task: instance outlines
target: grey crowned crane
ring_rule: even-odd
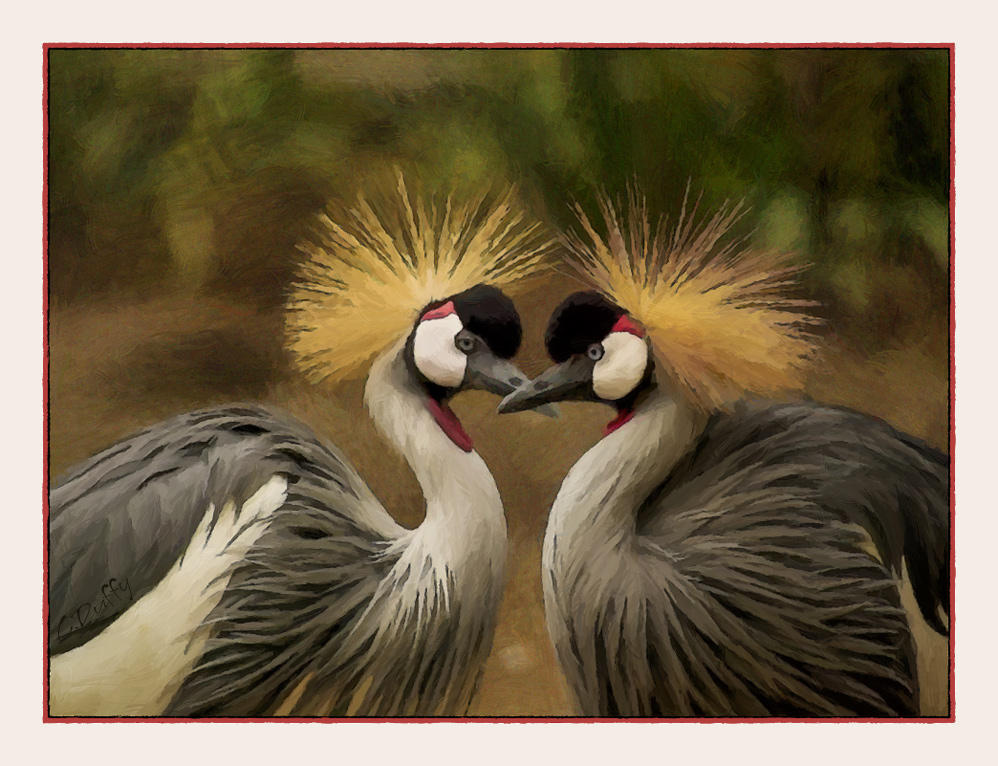
[[[425,495],[425,521],[408,530],[394,520],[335,446],[287,415],[257,406],[240,405],[183,414],[114,445],[68,473],[50,492],[48,627],[51,714],[97,716],[452,715],[466,712],[491,643],[506,558],[506,525],[497,485],[447,401],[462,390],[479,387],[503,396],[525,378],[509,360],[519,348],[522,327],[512,301],[502,292],[539,264],[547,245],[506,195],[438,205],[415,199],[399,176],[397,194],[359,202],[338,223],[323,215],[318,241],[303,246],[308,256],[289,302],[288,342],[301,367],[315,378],[340,377],[371,362],[363,400],[385,439],[407,459]]]
[[[906,566],[924,621],[945,635],[949,609],[949,463],[946,455],[870,416],[814,403],[773,403],[802,384],[802,371],[816,348],[804,304],[784,297],[796,270],[784,256],[720,242],[740,211],[728,206],[702,226],[684,214],[672,234],[650,226],[644,202],[633,198],[628,214],[602,199],[607,235],[601,235],[578,209],[586,239],[572,232],[564,237],[571,261],[595,290],[573,294],[554,311],[544,340],[555,365],[504,399],[499,411],[512,412],[558,400],[601,401],[617,411],[603,438],[571,467],[551,508],[543,546],[544,601],[549,633],[582,712],[586,716],[910,716],[919,714],[919,683],[911,626],[900,601],[899,582]]]

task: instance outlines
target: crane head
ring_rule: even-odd
[[[526,378],[509,360],[518,351],[522,337],[520,319],[513,303],[500,289],[484,284],[479,284],[456,295],[431,303],[421,311],[407,342],[406,357],[411,369],[422,384],[432,391],[435,397],[444,398],[464,389],[479,388],[501,395],[512,392]]]
[[[742,204],[723,204],[712,214],[700,214],[700,197],[690,205],[684,200],[675,224],[650,213],[645,197],[633,187],[626,200],[597,196],[603,220],[591,219],[576,205],[578,224],[562,233],[566,264],[645,332],[660,380],[672,393],[703,413],[724,410],[747,394],[775,398],[799,393],[818,349],[815,331],[821,322],[809,312],[815,304],[798,293],[797,277],[806,266],[792,253],[754,245],[747,238],[734,237],[733,228],[746,212]]]
[[[406,364],[419,385],[426,392],[428,407],[440,426],[455,443],[469,451],[472,442],[447,404],[448,399],[463,390],[480,389],[504,397],[529,379],[510,360],[519,348],[522,337],[520,318],[512,301],[498,288],[484,284],[479,284],[443,300],[431,302],[421,312],[407,340],[405,351]]]
[[[630,317],[624,310],[595,291],[574,293],[556,308],[549,322],[545,337],[548,352],[555,364],[532,381],[523,383],[500,403],[498,412],[507,413],[534,408],[557,400],[574,400],[603,402],[618,409],[618,418],[607,427],[612,430],[625,422],[638,395],[652,384],[653,359],[644,328]]]

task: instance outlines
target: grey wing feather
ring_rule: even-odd
[[[176,419],[121,442],[95,456],[58,481],[49,498],[49,653],[55,655],[84,644],[110,624],[125,608],[154,587],[183,552],[206,508],[205,495],[211,466],[198,453],[186,451],[188,430]],[[102,592],[112,580],[125,586],[106,604],[102,599]]]
[[[289,417],[249,404],[193,412],[178,416],[110,447],[68,473],[50,492],[49,544],[49,653],[55,656],[89,641],[159,582],[183,553],[204,513],[212,503],[217,513],[226,501],[235,501],[237,506],[277,472],[293,477],[311,466],[301,465],[293,444],[318,443],[312,432]],[[368,490],[340,456],[324,449],[325,468],[314,468],[335,479],[333,485],[353,499]],[[113,579],[117,586],[107,598],[107,584]]]
[[[949,518],[950,460],[945,454],[875,418],[842,408],[812,404],[776,405],[744,402],[734,414],[715,417],[697,444],[656,493],[684,492],[695,496],[705,473],[730,477],[745,469],[744,475],[764,480],[765,489],[783,487],[806,495],[840,521],[858,524],[870,535],[884,563],[897,575],[906,564],[923,618],[941,635],[948,631],[939,616],[939,610],[949,614]],[[656,516],[651,498],[639,523],[654,525]]]

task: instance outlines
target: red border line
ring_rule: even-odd
[[[43,348],[43,471],[42,494],[43,518],[43,623],[43,673],[42,722],[47,723],[150,723],[382,723],[386,722],[407,723],[678,723],[950,723],[955,721],[955,449],[955,152],[955,43],[949,43],[759,43],[371,43],[151,43],[67,43],[43,43],[42,96],[43,122],[42,258]],[[847,49],[858,50],[894,49],[949,50],[949,116],[950,136],[949,247],[950,302],[949,311],[949,355],[950,545],[950,595],[948,716],[892,718],[757,718],[724,717],[718,718],[472,717],[436,718],[329,718],[307,717],[255,718],[53,717],[48,714],[49,669],[48,650],[48,559],[49,387],[48,206],[49,90],[48,52],[56,49],[251,49],[267,49],[721,49]]]
[[[48,223],[49,217],[48,192],[49,164],[48,160],[49,136],[49,116],[48,103],[49,89],[48,66],[48,50],[43,46],[43,83],[42,98],[43,120],[43,173],[42,206],[43,214],[42,245],[43,364],[42,375],[43,397],[42,410],[43,448],[42,504],[43,512],[43,525],[42,529],[43,545],[42,573],[43,595],[42,632],[43,636],[42,681],[43,694],[42,698],[43,720],[54,720],[48,718],[49,679],[48,640],[49,607],[48,594],[49,590],[48,573],[49,548],[48,544],[49,514],[48,489],[49,459],[49,346],[48,253]]]
[[[222,717],[184,718],[136,717],[76,717],[46,718],[46,723],[272,723],[276,724],[293,723],[312,723],[325,724],[348,723],[402,723],[421,724],[444,723],[506,723],[510,724],[551,723],[642,723],[646,724],[679,723],[718,724],[745,723],[759,724],[774,723],[952,723],[952,718],[936,717],[861,718],[857,717],[823,718],[735,717],[700,718],[692,717],[657,718],[561,717],[448,717],[426,718],[358,717],[260,717],[254,718]]]
[[[950,354],[949,381],[950,403],[949,411],[950,425],[949,452],[950,451],[950,612],[948,643],[949,649],[949,719],[955,722],[955,612],[955,579],[956,575],[955,550],[956,499],[955,494],[955,451],[956,447],[955,416],[956,365],[955,360],[956,328],[955,299],[955,152],[955,44],[949,48],[950,86],[950,173],[949,196],[949,245],[950,301],[949,323],[950,327]]]
[[[575,49],[647,50],[652,49],[778,49],[799,50],[822,49],[952,49],[953,43],[831,42],[809,43],[805,44],[765,42],[747,43],[614,43],[548,42],[517,43],[513,42],[461,42],[439,43],[401,42],[386,43],[372,42],[340,43],[321,42],[307,43],[276,43],[256,42],[234,43],[162,43],[152,42],[130,43],[99,43],[65,42],[44,44],[43,48],[70,49],[247,49],[261,48],[297,50],[302,49],[548,49],[556,50]]]

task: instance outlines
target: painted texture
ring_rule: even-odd
[[[266,530],[269,518],[287,499],[287,479],[274,475],[238,508],[232,499],[218,511],[210,504],[194,532],[186,549],[150,592],[140,595],[114,622],[85,644],[52,659],[50,711],[52,715],[155,716],[165,711],[180,685],[179,680],[192,671],[209,637],[201,626],[219,602],[229,582],[232,571]]]
[[[557,217],[568,195],[596,183],[616,187],[636,174],[657,180],[658,205],[673,210],[689,177],[716,198],[749,196],[757,238],[796,249],[817,264],[809,273],[808,294],[825,302],[831,331],[825,361],[806,381],[815,399],[854,406],[944,448],[948,437],[945,54],[820,52],[500,53],[473,52],[95,53],[54,51],[51,120],[51,467],[54,475],[121,437],[177,412],[242,399],[274,403],[296,414],[338,444],[390,510],[418,523],[419,488],[400,458],[387,453],[369,421],[357,415],[363,393],[355,381],[325,391],[300,382],[280,348],[283,320],[278,308],[297,262],[293,245],[326,197],[359,183],[368,162],[412,153],[430,180],[457,173],[520,182],[541,211]],[[540,540],[552,499],[569,468],[598,438],[607,413],[595,405],[564,407],[560,423],[531,414],[495,418],[493,397],[474,393],[454,406],[499,484],[510,528],[508,579],[493,649],[472,714],[569,714],[571,708],[544,629],[540,575]],[[546,365],[539,338],[552,306],[578,286],[559,276],[517,301],[525,323],[524,369],[533,375]],[[945,646],[930,651],[922,694],[938,712],[945,697]]]

